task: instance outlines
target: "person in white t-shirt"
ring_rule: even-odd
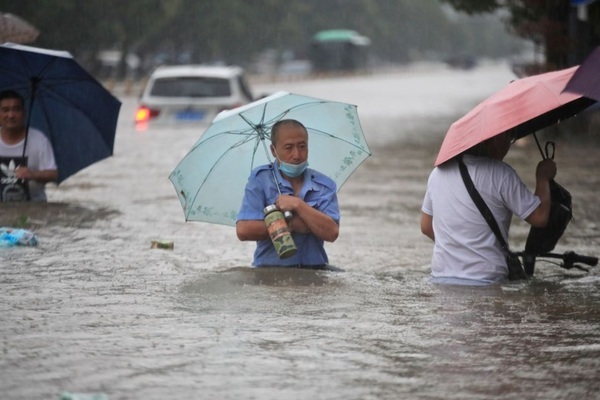
[[[46,201],[45,184],[49,182],[56,182],[58,178],[58,172],[51,143],[43,133],[36,129],[30,128],[26,136],[24,99],[15,91],[5,91],[0,94],[0,161],[0,201],[21,201],[25,200],[40,201]],[[17,183],[23,180],[27,183],[26,190]],[[27,164],[24,165],[23,155],[27,158]],[[24,153],[23,146],[27,146]],[[23,194],[28,191],[30,195]]]
[[[433,282],[438,283],[473,285],[484,285],[504,282],[508,276],[506,255],[497,239],[470,196],[462,179],[457,160],[453,158],[434,169],[430,175],[422,207],[421,232],[434,241],[431,272]],[[552,159],[544,159],[537,165],[535,194],[530,192],[512,167],[502,161],[510,148],[511,142],[510,133],[502,133],[466,151],[462,157],[475,186],[494,216],[507,243],[510,224],[513,214],[535,227],[543,227],[547,225],[550,209],[550,195],[549,182],[556,174],[556,165]]]

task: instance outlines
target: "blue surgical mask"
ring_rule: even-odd
[[[291,178],[296,178],[303,174],[306,169],[309,163],[306,161],[300,164],[292,164],[279,161],[279,169],[282,173]]]

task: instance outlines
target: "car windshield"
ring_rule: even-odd
[[[151,95],[165,97],[225,97],[231,95],[230,81],[226,79],[201,77],[177,77],[175,78],[162,78],[156,80],[151,90]]]

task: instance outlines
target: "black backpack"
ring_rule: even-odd
[[[567,226],[572,219],[572,198],[570,193],[560,185],[553,180],[550,180],[551,207],[547,226],[543,228],[539,228],[531,227],[526,243],[525,252],[530,254],[537,255],[551,252],[565,231]]]

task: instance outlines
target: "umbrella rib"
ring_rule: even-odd
[[[324,131],[315,128],[307,127],[307,130],[309,130],[314,133],[329,137],[329,138],[337,140],[345,143],[358,149],[362,151],[366,151],[370,156],[370,151],[367,145],[367,149],[366,149],[358,144],[352,142],[346,139],[336,136]],[[365,145],[366,147],[366,142]]]
[[[244,130],[240,130],[238,131],[230,131],[220,132],[202,140],[202,139],[194,145],[188,154],[192,152],[196,148],[207,143],[208,142],[217,139],[222,136],[237,135],[243,136],[244,138],[239,144],[239,145],[243,144],[249,140],[253,137],[252,131]],[[236,147],[237,143],[231,147]]]
[[[273,117],[268,121],[266,125],[272,126],[276,122],[283,119],[287,115],[299,108],[328,103],[332,103],[328,101],[314,101],[305,103],[291,107],[278,115]],[[318,129],[312,128],[307,126],[307,130],[319,134],[327,136],[333,139],[341,141],[350,145],[362,151],[365,151],[365,149],[359,145],[347,140]],[[264,119],[264,113],[266,109],[267,103],[264,108],[263,115],[262,119]],[[265,125],[263,121],[261,121],[261,125]],[[246,120],[247,123],[251,124],[252,123]],[[370,154],[370,150],[368,153]]]
[[[256,134],[263,141],[266,136],[266,132],[264,128],[265,127],[264,122],[265,117],[266,113],[266,105],[267,107],[266,103],[262,110],[262,115],[259,123],[258,124],[254,123],[248,119],[245,115],[240,114],[240,118],[249,125]]]
[[[52,93],[57,100],[62,100],[72,108],[78,111],[80,114],[85,115],[85,113],[78,103],[74,103],[62,96],[55,90],[50,86],[45,84],[36,91],[38,92],[34,94],[34,103],[36,99],[36,94],[43,92],[41,91],[46,91]],[[101,130],[97,125],[95,120],[88,118],[88,121],[93,125],[96,130],[100,132]],[[100,135],[107,149],[111,149],[109,143],[106,143],[104,136]],[[58,85],[52,85],[55,86],[60,86]]]
[[[55,57],[51,57],[49,60],[49,62],[45,64],[43,68],[40,71],[40,72],[37,77],[40,78],[44,75],[47,70],[49,70],[53,63],[54,64],[57,60],[59,58]]]
[[[87,78],[79,78],[75,79],[69,78],[63,78],[50,80],[49,78],[44,79],[45,74],[49,71],[52,66],[61,57],[51,57],[49,61],[32,77],[25,81],[21,81],[21,84],[15,85],[13,88],[17,90],[22,89],[20,90],[30,91],[32,81],[38,80],[39,85],[35,92],[28,92],[33,98],[33,103],[35,103],[37,99],[37,95],[44,89],[54,94],[57,99],[63,99],[73,108],[84,114],[82,109],[78,104],[74,104],[66,99],[53,89],[52,87],[79,82],[88,82],[93,83]],[[16,82],[21,74],[13,74],[11,70],[7,71],[3,70],[1,73],[16,77]],[[29,66],[23,54],[19,53],[22,65]],[[101,131],[101,130],[96,124],[96,122],[90,119],[90,121],[96,130]],[[110,144],[104,141],[105,137],[101,136],[106,146],[106,147],[110,149]],[[75,59],[66,58],[65,59],[75,62]],[[98,82],[94,80],[94,84],[102,86]],[[30,72],[26,75],[30,76],[34,73]],[[29,111],[31,114],[32,110]]]
[[[245,144],[253,138],[251,136],[247,136],[244,140],[239,141],[232,145],[223,152],[213,164],[206,174],[205,177],[200,184],[190,204],[194,204],[202,188],[207,181],[211,174],[219,164],[220,164],[230,151]],[[255,143],[253,155],[256,151],[257,145]],[[188,155],[193,154],[191,150]],[[215,137],[211,137],[210,139]]]
[[[265,112],[263,108],[263,113],[260,124],[255,124],[243,115],[239,115],[244,122],[248,124],[248,128],[242,130],[221,132],[210,137],[205,140],[198,143],[193,147],[195,148],[221,136],[226,135],[242,135],[243,139],[235,143],[225,150],[221,156],[216,160],[208,171],[205,177],[198,187],[194,196],[190,204],[194,204],[201,190],[214,169],[219,165],[230,151],[243,145],[254,139],[259,138],[264,141],[264,135],[258,135],[259,130],[263,134],[262,124],[262,120],[264,120]],[[255,155],[259,144],[259,140],[255,140],[254,148],[252,153],[251,164],[254,165]],[[188,154],[192,154],[193,148]]]

